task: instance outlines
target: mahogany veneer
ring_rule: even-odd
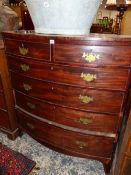
[[[106,35],[77,36],[75,37],[71,36],[43,35],[22,31],[15,32],[4,32],[3,34],[6,52],[6,56],[11,76],[12,84],[15,92],[16,108],[19,127],[31,135],[31,136],[45,145],[58,151],[71,155],[100,160],[103,164],[106,172],[109,173],[119,135],[120,128],[127,104],[131,73],[131,38],[126,38],[118,36]]]

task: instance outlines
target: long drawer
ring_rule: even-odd
[[[30,42],[19,40],[13,40],[7,39],[5,40],[6,52],[11,54],[11,55],[13,54],[23,56],[29,59],[31,58],[29,57],[43,61],[50,61],[50,45],[47,43],[41,43],[35,42],[37,43]]]
[[[69,106],[69,107],[81,109],[86,110],[97,112],[101,112],[118,113],[120,112],[123,102],[124,98],[124,93],[120,92],[104,91],[90,89],[82,88],[70,87],[72,86],[59,85],[47,82],[37,80],[29,78],[23,76],[19,76],[19,80],[17,75],[14,73],[12,73],[12,81],[13,87],[17,90],[34,97],[51,102],[63,106]]]
[[[117,131],[119,119],[118,116],[113,115],[109,115],[94,113],[85,112],[78,110],[74,110],[69,108],[65,108],[50,104],[30,97],[16,91],[16,102],[17,106],[25,110],[30,113],[35,115],[41,118],[46,119],[50,121],[53,121],[60,124],[73,127],[82,129],[87,130],[99,132],[110,133],[116,133]]]
[[[125,46],[92,46],[82,45],[60,44],[56,44],[54,45],[53,58],[54,62],[68,63],[85,64],[92,66],[129,66],[127,67],[131,66],[131,61],[130,54],[131,56],[131,51],[130,47]]]
[[[25,59],[22,59],[19,57],[16,58],[11,56],[7,56],[8,60],[9,68],[14,71],[30,77],[36,78],[44,80],[53,81],[59,83],[63,83],[75,85],[75,86],[88,87],[102,88],[107,89],[120,90],[124,91],[127,87],[127,82],[129,74],[128,69],[114,69],[94,68],[83,67],[69,66],[65,66],[58,64],[49,64],[37,61]]]
[[[89,156],[89,155],[93,156],[93,155],[97,157],[97,156],[109,158],[112,155],[114,146],[114,139],[106,137],[95,136],[91,135],[87,135],[71,131],[67,130],[57,127],[48,124],[26,116],[26,115],[22,113],[17,111],[18,122],[19,122],[21,128],[28,132],[30,134],[34,137],[39,140],[50,144],[54,146],[60,147],[63,149],[67,149],[70,151],[78,153],[82,155],[86,155]]]

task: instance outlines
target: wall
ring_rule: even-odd
[[[106,17],[111,18],[115,19],[114,18],[116,17],[117,11],[106,10],[104,9],[99,9],[96,16],[94,20],[94,23],[97,23],[97,19],[100,18]]]
[[[127,11],[126,11],[124,15],[124,17],[122,23],[122,27],[121,34],[127,35],[131,35],[131,10]]]
[[[131,9],[127,11],[124,13],[123,21],[122,19],[122,21],[121,34],[126,35],[131,35]],[[117,11],[105,10],[103,7],[101,10],[101,7],[98,11],[98,12],[94,20],[94,23],[97,23],[99,17],[100,18],[106,17],[110,18],[108,17],[115,19],[115,18],[118,13]]]

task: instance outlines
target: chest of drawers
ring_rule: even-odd
[[[5,57],[4,50],[4,46],[2,40],[0,40],[0,130],[6,133],[10,139],[15,139],[17,137],[18,133],[18,129],[16,121],[15,111],[14,106],[15,108],[13,93],[11,86],[10,79],[8,71],[7,63]]]
[[[99,160],[103,163],[106,172],[109,172],[118,138],[121,124],[127,102],[131,76],[131,38],[117,37],[110,36],[106,37],[103,35],[95,36],[95,35],[86,37],[82,36],[71,37],[67,36],[59,36],[41,35],[33,33],[29,33],[24,31],[25,32],[5,32],[3,33],[6,55],[11,76],[12,85],[15,91],[16,108],[19,127],[31,135],[31,136],[45,145],[58,151],[71,155]]]

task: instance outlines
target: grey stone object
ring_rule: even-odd
[[[26,3],[33,22],[35,27],[35,31],[36,33],[55,34],[60,34],[79,35],[83,35],[88,34],[90,33],[90,29],[99,7],[101,2],[101,0],[25,0]]]

